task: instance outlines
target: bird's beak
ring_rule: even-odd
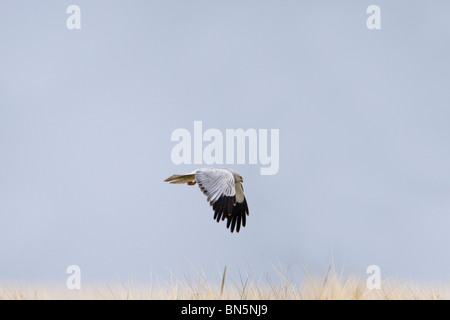
[[[241,182],[243,183],[244,181],[241,175],[240,177],[239,177]]]

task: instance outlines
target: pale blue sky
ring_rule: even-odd
[[[72,263],[80,266],[84,280],[111,281],[128,277],[147,282],[152,273],[164,278],[169,272],[188,275],[195,265],[214,277],[224,266],[257,275],[273,270],[272,264],[280,264],[302,274],[301,263],[314,273],[323,274],[331,263],[362,276],[368,265],[379,264],[383,277],[448,280],[450,276],[450,147],[450,25],[447,21],[450,3],[443,1],[236,1],[5,1],[0,2],[0,281],[66,280],[65,268]],[[162,183],[167,176],[192,170],[196,165],[174,165],[171,161],[171,133],[178,128],[193,130],[194,120],[202,120],[204,128],[216,128],[223,131],[229,128],[280,129],[280,167],[277,176],[259,176],[259,165],[231,166],[244,176],[244,185],[250,209],[247,225],[239,234],[230,234],[223,224],[215,223],[211,209],[200,189]],[[81,6],[81,30],[66,29],[66,7],[73,3]],[[373,3],[381,7],[381,30],[366,29],[366,8]]]

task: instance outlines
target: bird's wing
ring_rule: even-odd
[[[232,201],[232,205],[235,201],[236,195],[235,185],[235,181],[232,173],[224,169],[208,168],[196,170],[195,177],[197,182],[200,188],[207,197],[207,201],[213,206],[215,204],[222,201],[226,198]]]
[[[218,222],[227,218],[227,228],[231,228],[231,232],[233,232],[235,228],[238,233],[241,225],[245,226],[246,221],[245,216],[248,212],[248,207],[243,193],[243,189],[240,183],[236,184],[233,174],[229,171],[225,169],[211,168],[204,168],[196,171],[196,180],[200,188],[207,197],[207,200],[213,208],[214,212],[214,219]],[[235,186],[237,186],[237,191]]]
[[[249,215],[249,211],[246,199],[244,193],[242,184],[239,182],[235,184],[236,194],[236,202],[233,207],[231,215],[227,216],[227,228],[231,228],[232,233],[236,227],[236,232],[239,232],[241,225],[245,228],[246,222],[246,215]]]

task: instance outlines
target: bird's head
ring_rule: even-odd
[[[240,182],[243,183],[243,179],[241,175],[239,174],[241,173],[235,172],[237,171],[230,169],[226,169],[229,171],[233,174],[234,179],[236,183]]]

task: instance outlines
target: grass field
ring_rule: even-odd
[[[70,290],[66,288],[49,285],[0,285],[0,299],[93,299],[97,300],[108,299],[165,299],[200,300],[204,299],[261,300],[282,299],[286,300],[299,299],[313,300],[322,299],[348,299],[355,300],[378,299],[388,300],[409,299],[450,299],[450,286],[441,286],[395,281],[387,279],[382,281],[381,289],[368,289],[365,278],[354,277],[337,273],[330,268],[326,274],[319,277],[308,275],[302,283],[295,283],[287,277],[285,273],[278,273],[278,279],[274,280],[266,279],[253,279],[247,276],[236,281],[229,278],[225,269],[218,284],[211,282],[203,274],[197,273],[195,281],[173,278],[169,283],[163,283],[143,285],[142,284],[117,282],[112,285],[87,285],[78,290]]]

